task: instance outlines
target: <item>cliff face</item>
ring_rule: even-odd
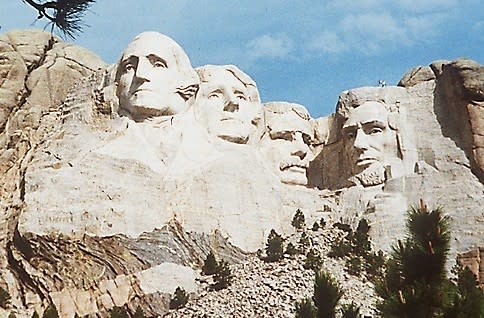
[[[167,313],[169,297],[178,285],[202,300],[196,310],[211,307],[212,298],[203,299],[205,284],[200,278],[200,266],[210,250],[236,267],[246,296],[228,301],[217,313],[228,314],[231,307],[251,302],[258,288],[246,289],[251,272],[261,268],[251,253],[262,247],[271,229],[288,236],[295,236],[290,222],[297,208],[305,213],[307,225],[324,217],[329,223],[340,221],[355,225],[362,216],[370,221],[372,238],[375,248],[386,250],[398,238],[404,236],[405,210],[421,198],[430,206],[441,205],[452,220],[452,255],[484,246],[483,179],[484,159],[483,66],[468,60],[442,61],[412,70],[402,78],[398,87],[371,87],[352,89],[341,94],[334,114],[314,120],[302,105],[279,102],[261,104],[255,83],[235,66],[206,66],[192,71],[189,61],[182,74],[190,74],[190,84],[175,94],[177,105],[187,106],[185,110],[166,116],[146,106],[124,106],[119,90],[123,79],[118,65],[107,66],[93,54],[81,48],[66,44],[46,33],[37,31],[19,31],[0,36],[0,130],[1,286],[13,296],[10,307],[23,316],[31,316],[34,309],[41,313],[49,303],[55,304],[62,317],[95,314],[106,315],[112,307],[126,305],[133,313],[139,304],[149,317]],[[248,91],[247,95],[226,103],[222,113],[232,114],[212,123],[219,113],[204,114],[213,101],[208,84],[228,84]],[[308,273],[290,262],[270,269],[282,274],[258,280],[263,290],[267,280],[277,280],[292,271],[305,278]],[[327,231],[314,235],[313,244],[325,254],[333,234]],[[347,289],[358,294],[369,287],[340,273]],[[479,271],[480,253],[470,253],[465,261]],[[280,312],[257,310],[257,314],[270,313],[289,317],[294,309],[288,307]],[[257,110],[250,119],[235,116],[249,106]],[[275,302],[287,301],[281,293],[264,290]],[[291,281],[286,290],[302,287],[306,293],[311,287]],[[341,271],[337,263],[330,265],[333,271]],[[371,303],[365,303],[367,312],[371,312]],[[240,137],[250,127],[250,133]]]

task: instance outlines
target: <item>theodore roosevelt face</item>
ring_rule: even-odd
[[[260,146],[261,152],[267,157],[280,178],[281,182],[288,184],[307,185],[307,177],[306,173],[309,162],[313,157],[309,147],[313,133],[309,115],[302,106],[282,103],[277,111],[265,109],[264,113],[266,130],[261,139]]]

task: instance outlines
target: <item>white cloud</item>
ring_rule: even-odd
[[[454,7],[458,6],[458,0],[401,0],[397,2],[400,8],[404,10],[415,12],[437,12],[447,10]]]
[[[438,13],[434,14],[428,14],[416,16],[409,16],[404,19],[403,23],[409,35],[412,39],[419,40],[426,40],[433,37],[437,36],[440,29],[439,26],[445,22],[446,14]]]
[[[355,15],[351,14],[346,16],[342,21],[342,30],[349,35],[359,35],[370,41],[390,40],[403,41],[406,39],[405,31],[389,13],[366,13],[364,14],[359,14]]]
[[[372,10],[381,7],[381,1],[377,0],[334,0],[328,2],[327,7],[328,10],[335,9],[342,9],[346,11],[346,12],[351,11],[357,11],[361,12],[363,10]]]
[[[309,50],[322,52],[325,53],[339,53],[344,51],[347,49],[348,45],[344,43],[340,37],[334,32],[328,31],[323,31],[313,37],[310,41],[308,45]]]
[[[480,39],[484,40],[484,21],[478,21],[480,22],[476,22],[472,27],[472,31],[479,36]]]
[[[282,33],[280,34],[271,35],[269,34],[265,34],[249,41],[247,44],[247,48],[250,56],[253,60],[254,59],[265,57],[278,58],[287,58],[292,51],[294,47],[293,42],[287,35]]]

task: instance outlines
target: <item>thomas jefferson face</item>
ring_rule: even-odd
[[[307,180],[306,172],[309,162],[313,157],[309,147],[313,131],[309,121],[309,115],[297,108],[281,113],[277,113],[265,110],[266,131],[261,140],[260,146],[263,153],[273,166],[281,181],[286,184],[307,185]]]
[[[251,95],[246,84],[240,80],[232,70],[227,69],[222,66],[210,66],[203,69],[205,81],[202,80],[199,91],[197,95],[194,107],[195,116],[202,126],[206,128],[209,134],[229,142],[243,144],[247,143],[251,133],[255,131],[257,123],[260,117],[261,107],[260,102],[252,100]]]
[[[345,150],[348,157],[351,168],[352,174],[355,175],[376,169],[378,166],[383,167],[393,159],[398,157],[396,132],[388,126],[388,112],[383,104],[378,102],[365,102],[360,106],[353,109],[343,126],[343,134]]]
[[[196,93],[198,78],[190,63],[189,59],[179,45],[171,39],[157,32],[144,32],[135,38],[128,46],[124,52],[118,67],[117,80],[118,87],[117,92],[120,102],[120,108],[130,113],[134,117],[141,116],[157,116],[170,115],[182,112],[188,108],[187,100]]]

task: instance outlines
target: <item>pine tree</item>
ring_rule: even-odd
[[[319,252],[315,249],[313,248],[307,253],[306,257],[305,262],[302,266],[306,269],[310,269],[317,270],[322,267],[321,266],[323,262]]]
[[[51,304],[53,305],[49,305],[44,312],[42,317],[45,318],[59,318],[58,312],[55,306],[55,305]]]
[[[266,256],[265,260],[269,262],[273,262],[277,261],[281,259],[283,255],[283,240],[282,236],[277,233],[274,229],[272,229],[268,237],[266,245]]]
[[[336,314],[336,307],[339,301],[343,294],[339,285],[330,273],[322,271],[318,271],[315,276],[314,289],[313,299],[314,303],[317,308],[317,318],[334,318]]]
[[[113,307],[110,312],[110,318],[129,318],[129,316],[126,309],[123,307]]]
[[[443,318],[454,318],[477,317],[484,317],[484,292],[478,287],[478,283],[476,277],[467,267],[463,268],[460,266],[456,266],[458,267],[456,272],[457,276],[455,289],[451,299],[452,303],[445,311]]]
[[[310,298],[306,298],[299,302],[296,302],[296,312],[295,317],[298,318],[312,318],[316,317],[316,309],[313,304]]]
[[[360,316],[360,307],[358,306],[353,302],[351,304],[347,304],[342,306],[341,310],[342,318],[359,318]]]
[[[300,253],[305,254],[307,249],[310,247],[311,243],[311,241],[309,237],[306,232],[302,232],[302,233],[298,242],[298,248],[300,252]]]
[[[170,300],[170,304],[169,305],[170,309],[177,309],[181,308],[186,305],[189,299],[188,295],[184,289],[178,286],[175,291],[174,293],[174,297]]]
[[[214,277],[214,282],[213,289],[218,290],[225,288],[226,288],[231,284],[233,277],[229,266],[228,263],[222,260],[218,263],[216,271],[214,274],[213,279]]]
[[[217,268],[217,262],[215,256],[212,251],[207,255],[207,256],[205,260],[204,259],[204,264],[202,268],[202,271],[203,275],[211,275],[215,273]]]
[[[298,250],[292,243],[293,242],[289,242],[286,248],[286,251],[284,253],[288,255],[294,255],[298,254],[299,251]]]
[[[318,222],[316,220],[313,224],[312,229],[312,231],[318,231],[320,227]]]
[[[145,318],[144,312],[143,311],[141,307],[139,306],[137,306],[137,308],[133,316],[133,318]]]
[[[426,318],[442,314],[443,308],[447,306],[445,303],[446,295],[449,291],[449,283],[446,277],[445,265],[449,248],[450,236],[448,218],[442,215],[440,207],[429,212],[421,200],[419,208],[411,208],[408,213],[407,227],[408,235],[404,243],[400,241],[393,247],[393,251],[387,265],[387,270],[382,280],[376,285],[376,291],[383,300],[377,306],[383,317]]]
[[[303,229],[305,226],[305,217],[303,213],[300,209],[297,209],[297,210],[292,220],[291,225],[295,228],[299,230]]]
[[[39,12],[37,19],[41,19],[46,18],[54,30],[54,27],[58,28],[66,37],[75,38],[76,34],[82,32],[83,28],[86,25],[81,21],[86,12],[92,4],[94,4],[96,0],[63,0],[43,1],[37,2],[33,0],[22,0]]]
[[[31,317],[32,318],[40,318],[38,313],[35,311],[34,312]]]
[[[11,297],[8,291],[5,289],[1,287],[0,288],[0,307],[6,309],[7,306],[11,298]]]

